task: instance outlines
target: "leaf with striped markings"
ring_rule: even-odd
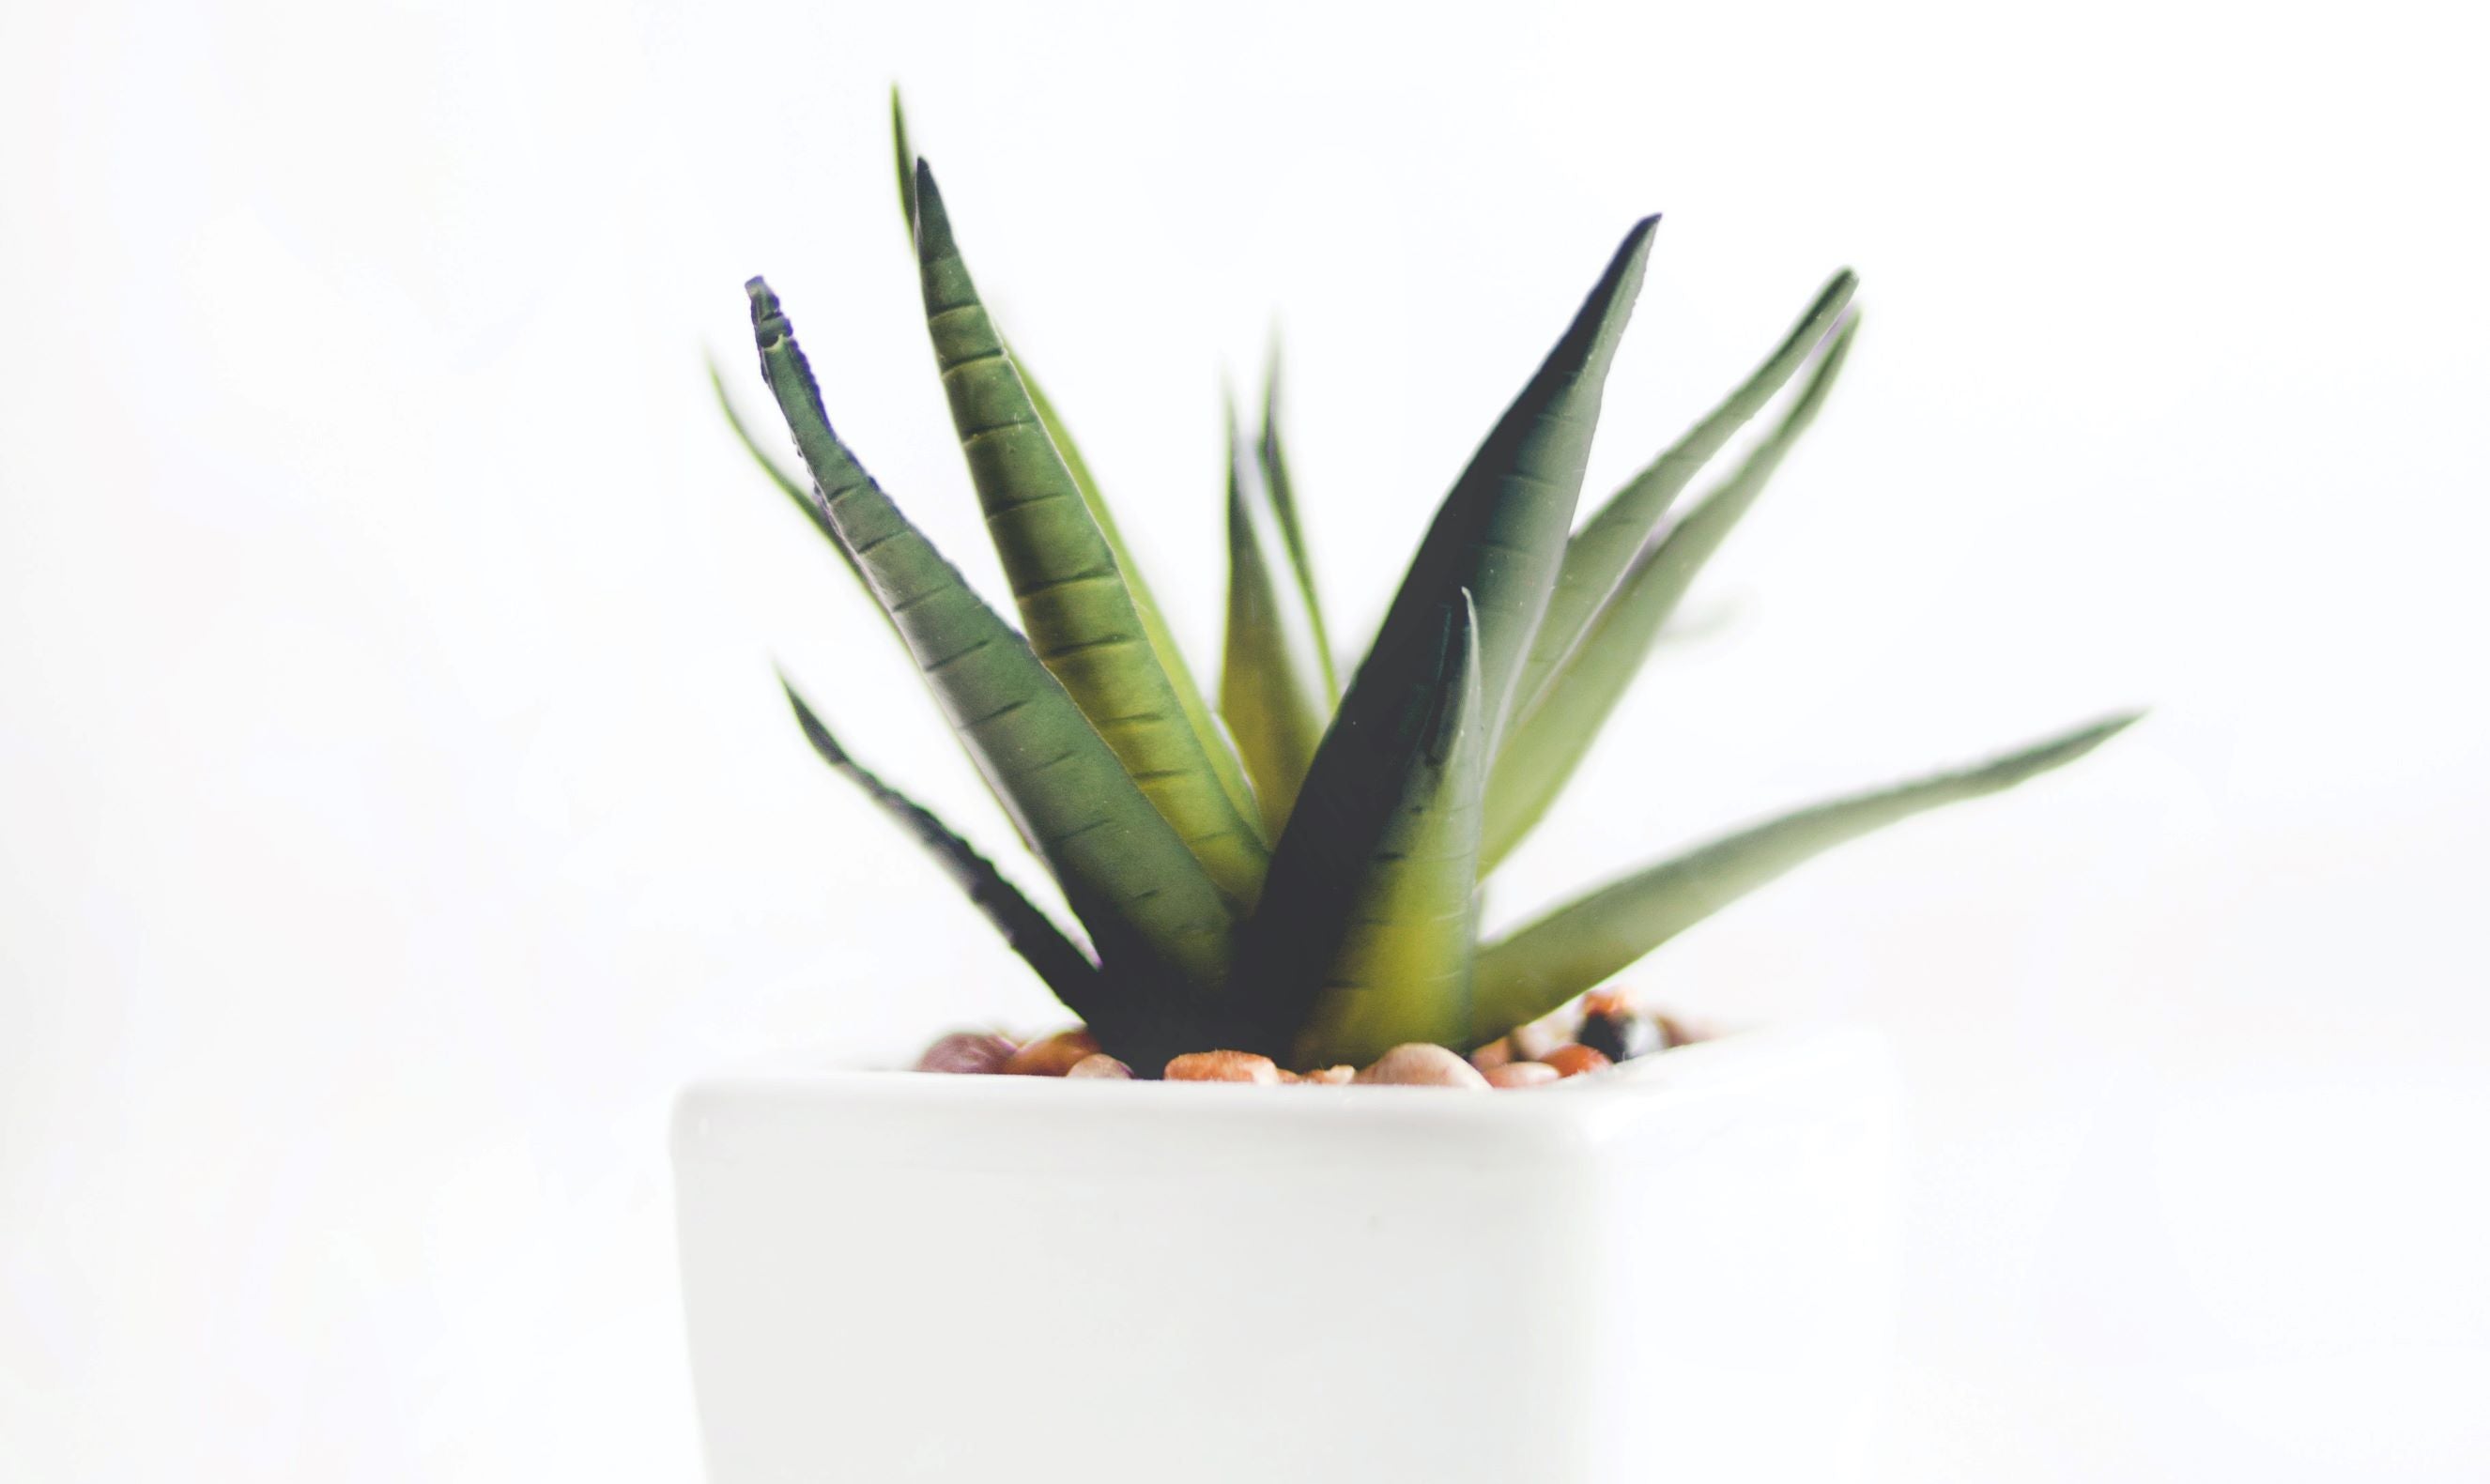
[[[921,158],[916,169],[917,249],[927,324],[954,422],[995,545],[1011,585],[1031,646],[1225,894],[1248,909],[1259,898],[1268,858],[1258,826],[1240,812],[1147,636],[1121,567],[1045,425],[960,256],[939,186]]]
[[[1229,904],[1175,832],[1125,774],[1121,764],[1023,639],[979,598],[856,462],[827,420],[814,379],[775,297],[758,277],[747,286],[762,366],[841,541],[856,559],[970,755],[1011,813],[1024,839],[1053,871],[1117,984],[1176,991],[1175,1004],[1155,993],[1120,990],[1096,1026],[1103,1040],[1163,1044],[1171,1018],[1197,1018],[1224,988],[1233,936]]]
[[[806,479],[799,478],[762,447],[726,388],[723,376],[713,357],[705,357],[705,362],[715,399],[734,435],[750,457],[816,529],[821,532],[837,552],[841,560],[854,570],[854,559],[838,542],[825,515],[822,513]]]
[[[1011,357],[1040,421],[1075,483],[1115,557],[1154,655],[1175,689],[1177,701],[1236,812],[1250,820],[1255,817],[1254,801],[1237,755],[1214,721],[1209,706],[1167,623],[1143,570],[1122,536],[1099,484],[1057,409],[1020,352],[1013,348]],[[914,241],[916,212],[915,182],[917,163],[897,87],[891,91],[892,134],[899,179],[903,227]]]

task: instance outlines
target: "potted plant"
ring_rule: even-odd
[[[1853,275],[1837,273],[1752,378],[1577,528],[1574,515],[1605,377],[1643,275],[1656,217],[1635,224],[1567,329],[1447,495],[1362,663],[1337,675],[1288,477],[1274,385],[1250,441],[1230,417],[1228,629],[1216,700],[1195,683],[1075,444],[976,295],[935,178],[897,127],[900,178],[940,378],[1022,621],[1017,629],[968,586],[835,433],[784,305],[760,278],[746,286],[762,370],[802,467],[747,444],[874,596],[971,758],[1072,908],[1084,938],[1052,920],[961,837],[859,763],[790,687],[810,745],[931,850],[1081,1025],[1029,1042],[976,1032],[945,1037],[912,1072],[788,1061],[707,1078],[682,1097],[675,1140],[692,1364],[713,1479],[1599,1481],[1839,1476],[1868,1415],[1889,1281],[1886,1073],[1880,1048],[1859,1033],[1751,1031],[1701,1041],[1608,993],[1584,997],[1686,927],[1821,850],[1932,806],[1998,791],[2088,753],[2134,718],[2106,719],[1980,765],[1812,806],[1630,874],[1501,938],[1477,941],[1478,885],[1549,809],[1687,588],[1820,408],[1857,336]],[[1795,378],[1800,386],[1744,458],[1680,517],[1676,497]]]

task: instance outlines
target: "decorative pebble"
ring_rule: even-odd
[[[1114,1079],[1130,1080],[1134,1076],[1129,1067],[1119,1060],[1102,1052],[1087,1056],[1073,1065],[1064,1074],[1068,1079]]]
[[[1297,1075],[1297,1080],[1304,1084],[1345,1085],[1354,1081],[1356,1069],[1346,1064],[1323,1069],[1312,1070]]]
[[[1468,1060],[1475,1069],[1483,1072],[1491,1072],[1500,1068],[1518,1062],[1510,1038],[1501,1038],[1476,1048],[1469,1055]]]
[[[1236,1082],[1276,1085],[1282,1081],[1280,1070],[1269,1057],[1234,1050],[1214,1050],[1178,1055],[1167,1064],[1163,1075],[1169,1081]]]
[[[1516,1061],[1544,1060],[1547,1053],[1565,1043],[1567,1039],[1542,1020],[1515,1028],[1506,1038]]]
[[[1478,1089],[1490,1086],[1485,1076],[1466,1060],[1444,1046],[1427,1043],[1407,1043],[1391,1048],[1374,1064],[1355,1074],[1355,1082],[1378,1085],[1436,1085]]]
[[[1622,991],[1610,991],[1590,996],[1585,1001],[1583,1017],[1577,1037],[1578,1043],[1596,1049],[1614,1063],[1665,1050],[1667,1042],[1658,1023],[1636,1013]]]
[[[1608,1070],[1613,1064],[1611,1059],[1597,1049],[1584,1044],[1574,1043],[1557,1047],[1540,1059],[1544,1064],[1554,1069],[1562,1078]]]
[[[1544,1062],[1511,1062],[1489,1070],[1484,1074],[1490,1086],[1500,1089],[1525,1088],[1560,1080],[1562,1075],[1556,1069]]]
[[[1010,1039],[996,1034],[980,1032],[957,1032],[943,1036],[929,1046],[918,1060],[915,1070],[924,1072],[966,1074],[989,1074],[1000,1071],[1019,1048]]]
[[[1075,1029],[1057,1033],[1021,1047],[1000,1069],[1005,1075],[1063,1076],[1079,1062],[1100,1051],[1096,1040],[1085,1029]]]
[[[1665,1049],[1689,1044],[1708,1038],[1707,1032],[1679,1017],[1664,1013],[1655,1013],[1651,1017],[1663,1040]]]

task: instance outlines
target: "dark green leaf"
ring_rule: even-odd
[[[1044,389],[1016,351],[1011,356],[1044,428],[1055,444],[1115,559],[1152,650],[1174,688],[1178,703],[1232,805],[1248,820],[1257,818],[1254,797],[1232,745],[1219,728],[1141,569],[1123,540],[1094,476]]]
[[[1814,419],[1847,357],[1859,321],[1855,316],[1834,335],[1816,368],[1789,410],[1728,479],[1640,557],[1514,723],[1491,772],[1482,870],[1491,871],[1537,825],[1573,775],[1695,577],[1756,499],[1792,446]]]
[[[1228,906],[1204,871],[1024,641],[973,592],[864,471],[833,432],[807,363],[772,293],[757,277],[747,286],[763,367],[840,539],[854,556],[961,739],[1033,850],[1049,865],[1117,982],[1140,983],[1154,969],[1189,993],[1188,1014],[1215,996],[1226,980],[1232,931]],[[1101,1035],[1122,1034],[1171,1008],[1161,1001],[1119,1004]]]
[[[839,543],[826,518],[821,511],[807,481],[789,471],[761,446],[729,394],[714,357],[704,357],[715,398],[731,429],[745,451],[816,529],[827,539],[843,562],[854,570],[854,560]]]
[[[1501,728],[1503,695],[1523,655],[1559,561],[1608,363],[1641,277],[1656,217],[1636,225],[1562,339],[1487,441],[1449,495],[1324,736],[1273,857],[1263,903],[1240,943],[1236,1010],[1259,1043],[1288,1052],[1311,1011],[1380,839],[1404,792],[1420,719],[1433,714],[1446,648],[1447,615],[1466,604],[1477,615],[1476,669],[1489,749]]]
[[[1374,652],[1419,653],[1454,594],[1467,587],[1479,612],[1481,673],[1492,734],[1500,734],[1515,702],[1515,681],[1543,615],[1564,553],[1609,365],[1641,283],[1658,216],[1637,221],[1557,345],[1484,442],[1444,501],[1378,631]],[[1341,710],[1350,716],[1362,670]],[[1386,684],[1396,694],[1405,677],[1394,676]]]
[[[1467,849],[1461,849],[1462,790],[1472,774],[1483,785],[1485,734],[1475,611],[1465,594],[1457,594],[1417,654],[1378,657],[1367,673],[1404,676],[1400,695],[1386,698],[1366,681],[1372,724],[1327,734],[1325,749],[1354,761],[1373,787],[1325,795],[1302,792],[1282,841],[1263,904],[1241,935],[1233,996],[1235,1044],[1290,1059],[1323,1039],[1307,1037],[1311,1019],[1337,981],[1344,988],[1371,984],[1411,906],[1399,894],[1427,892],[1441,877],[1464,870],[1458,896],[1466,904],[1475,882],[1474,855],[1477,810],[1467,809]],[[1448,983],[1440,957],[1417,951],[1403,955],[1404,965],[1424,972],[1408,987],[1417,994],[1449,989],[1453,1004],[1465,999],[1468,953],[1464,938],[1458,983]],[[1428,811],[1449,794],[1443,821],[1455,838],[1428,839]],[[1328,1013],[1346,1028],[1355,1005],[1344,1000]]]
[[[1518,704],[1527,704],[1538,693],[1549,672],[1578,642],[1592,617],[1649,543],[1667,508],[1702,467],[1772,398],[1825,336],[1856,290],[1856,276],[1847,269],[1838,272],[1765,362],[1720,405],[1607,500],[1569,541],[1560,574],[1522,677]]]
[[[2110,718],[1984,764],[1819,805],[1734,834],[1621,879],[1486,947],[1480,956],[1470,1043],[1482,1043],[1551,1012],[1622,971],[1681,931],[1824,850],[1933,807],[2001,791],[2086,755],[2138,718],[2132,714]]]
[[[916,174],[917,245],[927,322],[957,434],[1033,649],[1227,896],[1247,908],[1258,899],[1268,858],[1257,825],[1240,812],[1148,636],[1119,563],[1036,409],[1027,385],[982,304],[957,247],[939,186],[922,159]]]
[[[1166,621],[1142,568],[1122,537],[1098,482],[1059,414],[1018,349],[1010,356],[1038,416],[1112,552],[1154,654],[1174,688],[1177,701],[1239,816],[1255,819],[1254,800],[1237,757],[1212,718],[1211,711]],[[900,175],[904,228],[913,237],[915,226],[915,178],[917,162],[895,87],[892,100],[893,141]]]
[[[889,785],[852,757],[782,674],[781,682],[801,728],[818,755],[865,792],[874,803],[914,835],[1016,952],[1068,1009],[1084,1018],[1115,1015],[1098,969],[1061,930],[965,840],[933,813]]]
[[[1352,892],[1341,940],[1332,955],[1308,1022],[1292,1048],[1292,1064],[1301,1067],[1367,1064],[1404,1042],[1459,1044],[1470,1026],[1478,850],[1488,743],[1483,693],[1477,664],[1477,619],[1465,596],[1419,721],[1418,743],[1409,752],[1391,813]]]

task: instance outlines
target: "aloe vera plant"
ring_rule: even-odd
[[[1941,804],[1996,792],[2087,754],[2136,718],[2102,719],[1983,763],[1801,809],[1642,869],[1484,945],[1476,928],[1481,883],[1551,808],[1688,589],[1819,412],[1857,340],[1856,277],[1837,272],[1750,378],[1578,526],[1575,515],[1607,376],[1646,270],[1658,218],[1634,225],[1566,328],[1443,499],[1363,661],[1336,671],[1282,432],[1276,370],[1251,434],[1229,416],[1227,636],[1215,690],[1194,678],[1066,426],[980,299],[934,172],[912,150],[893,96],[899,181],[938,376],[1019,616],[1017,627],[971,590],[835,431],[785,307],[761,278],[746,285],[763,377],[792,435],[799,469],[775,459],[728,405],[744,444],[869,590],[1024,842],[1059,884],[1086,944],[1051,920],[957,833],[853,759],[811,705],[788,690],[802,730],[819,754],[919,839],[1105,1050],[1144,1072],[1182,1053],[1238,1049],[1305,1070],[1372,1061],[1409,1042],[1471,1050],[1561,1008],[1712,912],[1833,845]],[[1681,516],[1676,499],[1794,381],[1799,384],[1744,456]]]

